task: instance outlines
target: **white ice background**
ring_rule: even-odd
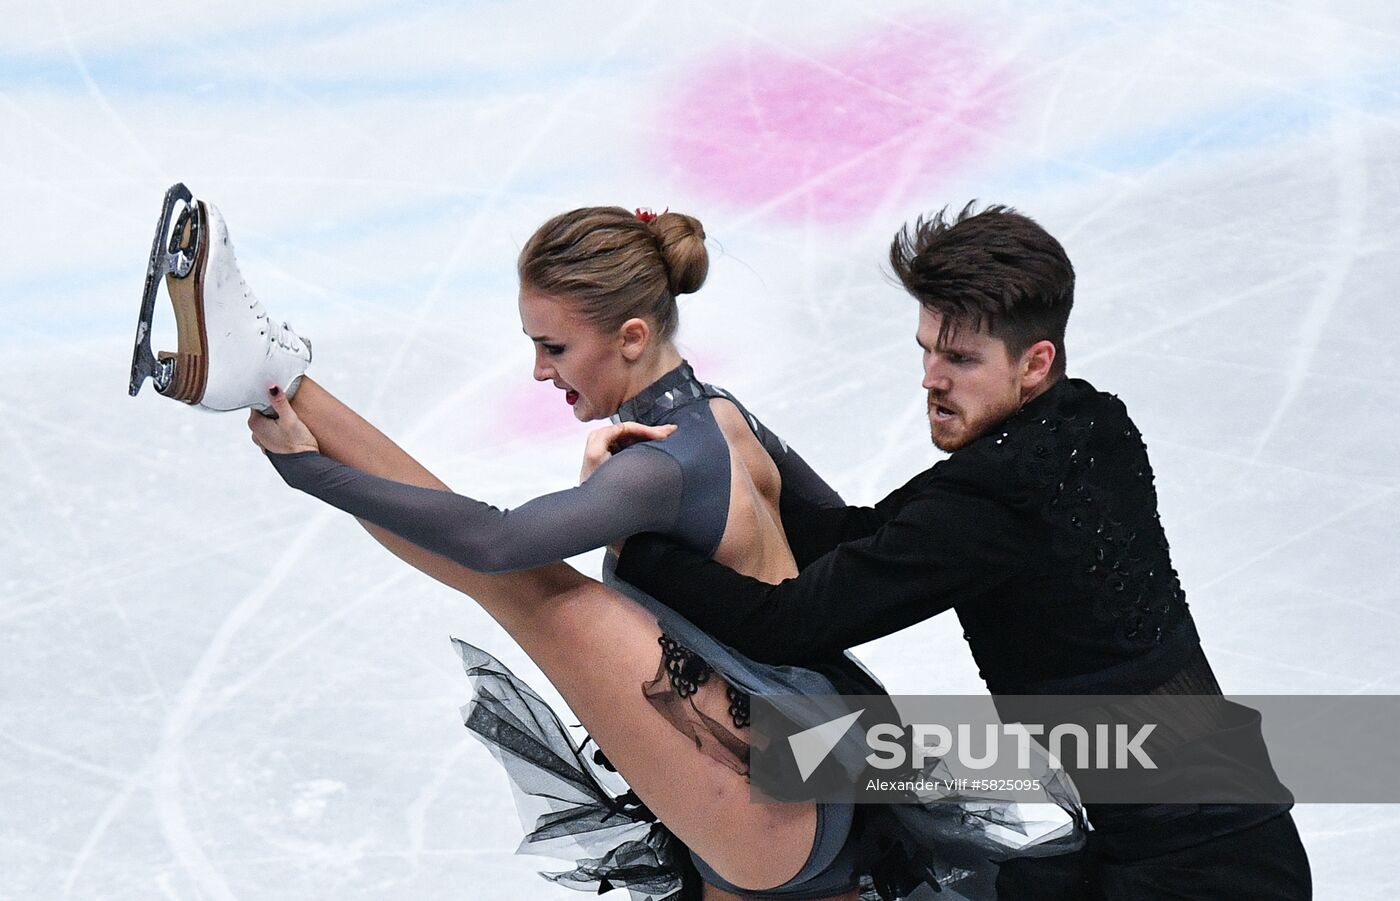
[[[248,277],[268,307],[315,341],[314,373],[461,491],[504,506],[572,482],[585,433],[548,386],[534,387],[514,305],[514,256],[544,217],[587,202],[672,208],[699,215],[711,237],[711,281],[682,305],[682,345],[706,379],[730,388],[853,501],[870,502],[930,463],[911,303],[880,272],[892,230],[912,214],[972,198],[1016,204],[1063,240],[1080,276],[1068,344],[1071,372],[1123,397],[1147,439],[1175,562],[1220,681],[1232,693],[1399,693],[1400,428],[1394,395],[1400,317],[1400,8],[1393,3],[782,3],[392,4],[376,0],[158,4],[12,0],[0,6],[0,771],[0,899],[574,898],[533,875],[552,862],[513,856],[520,834],[503,775],[458,719],[467,691],[448,633],[480,643],[537,683],[539,674],[476,606],[383,554],[350,519],[286,488],[249,442],[242,415],[209,416],[125,387],[139,291],[160,195],[177,179],[223,208]],[[759,78],[764,64],[907,22],[951,22],[996,54],[990,65],[1015,80],[1019,104],[999,117],[978,154],[927,179],[916,164],[856,218],[784,216],[710,192],[658,161],[678,124],[668,106],[680,80],[712,58],[747,53]],[[1295,810],[1321,898],[1386,899],[1400,895],[1400,808],[1312,804]],[[859,649],[895,692],[978,692],[982,687],[951,615]]]

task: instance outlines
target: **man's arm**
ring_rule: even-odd
[[[917,476],[873,507],[848,506],[796,452],[784,445],[784,458],[779,462],[775,455],[782,482],[780,513],[785,533],[799,569],[803,569],[842,543],[871,536],[902,507],[908,496],[916,492],[924,473]]]
[[[778,450],[765,444],[773,458],[781,478],[780,514],[786,537],[800,569],[843,542],[872,534],[879,524],[873,509],[846,505],[838,493],[825,482],[795,450],[781,442]]]
[[[730,397],[753,429],[755,435],[776,466],[781,482],[780,515],[787,540],[800,569],[844,541],[867,536],[879,526],[871,508],[848,506],[838,493],[791,446]]]
[[[813,562],[798,576],[774,586],[749,578],[659,536],[638,536],[628,541],[618,565],[617,575],[660,600],[720,640],[757,660],[774,663],[794,663],[831,654],[902,629],[965,601],[971,601],[1005,581],[1028,558],[1029,526],[1015,511],[991,499],[953,488],[921,491],[869,537],[845,543]]]

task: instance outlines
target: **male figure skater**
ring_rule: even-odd
[[[920,305],[918,331],[933,444],[950,455],[871,507],[819,508],[785,495],[781,514],[801,575],[774,586],[743,576],[675,542],[646,534],[627,541],[617,573],[746,655],[775,663],[817,662],[945,611],[954,609],[986,685],[993,694],[1218,695],[1220,691],[1200,644],[1159,520],[1152,471],[1141,436],[1118,399],[1066,374],[1064,335],[1073,300],[1074,271],[1060,243],[1028,217],[998,205],[974,214],[971,204],[953,216],[946,211],[903,227],[891,245],[892,270]],[[998,885],[1003,897],[1202,898],[1305,898],[1311,895],[1308,863],[1286,804],[1262,805],[1088,805],[1093,832],[1086,852],[1066,857],[1007,862]]]

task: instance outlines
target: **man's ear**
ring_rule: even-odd
[[[1021,359],[1021,386],[1023,390],[1033,390],[1039,387],[1050,377],[1056,357],[1056,351],[1054,343],[1048,340],[1042,340],[1035,343],[1024,352]]]

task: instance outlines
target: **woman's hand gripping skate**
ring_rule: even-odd
[[[285,454],[304,452],[319,452],[319,446],[314,436],[297,415],[283,390],[274,385],[267,391],[273,415],[266,415],[254,409],[249,412],[248,425],[252,433],[251,440],[266,452]]]
[[[586,442],[584,458],[580,476],[580,483],[586,481],[600,465],[614,454],[636,443],[663,439],[673,433],[677,427],[673,424],[649,426],[636,422],[624,422],[599,428],[590,433]]]

